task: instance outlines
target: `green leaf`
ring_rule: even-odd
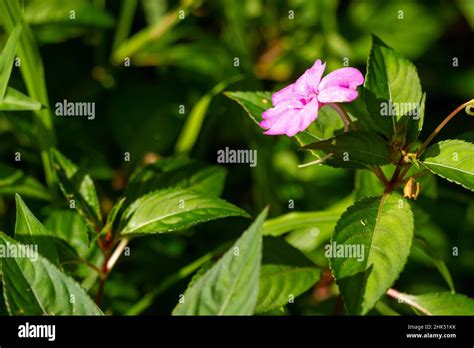
[[[21,58],[21,64],[20,68],[28,94],[33,99],[45,106],[45,108],[35,109],[37,136],[47,183],[49,187],[53,187],[56,181],[51,161],[49,150],[55,143],[55,137],[51,111],[49,107],[49,101],[44,74],[44,68],[40,53],[33,34],[27,23],[23,23],[19,43],[17,49],[17,56]],[[23,9],[19,1],[15,0],[5,0],[0,2],[0,20],[6,31],[11,34],[16,27],[23,21]]]
[[[442,141],[431,146],[423,153],[420,159],[424,167],[443,178],[460,185],[474,192],[474,142],[465,140],[452,139],[453,140]]]
[[[181,189],[176,189],[172,188],[153,192],[140,198],[130,205],[123,214],[120,225],[120,234],[129,236],[169,232],[184,229],[192,226],[198,223],[231,216],[249,216],[246,212],[239,208],[223,200],[194,191]]]
[[[414,231],[414,221],[410,206],[406,200],[396,193],[384,195],[380,198],[367,198],[357,202],[346,211],[338,222],[330,245],[326,245],[326,256],[330,258],[330,266],[344,300],[346,308],[349,314],[366,314],[386,291],[395,281],[403,269],[409,254]],[[362,251],[362,256],[353,252]]]
[[[115,51],[119,44],[123,42],[129,36],[133,23],[133,19],[134,19],[137,6],[137,0],[126,0],[121,3],[120,14],[116,28],[115,34],[112,47],[112,51]]]
[[[100,7],[96,6],[86,0],[69,0],[67,3],[61,0],[50,0],[46,3],[40,0],[31,0],[25,8],[24,15],[25,20],[31,25],[44,25],[58,23],[67,23],[67,26],[90,26],[101,28],[109,28],[113,26],[114,22],[114,18]],[[70,18],[70,11],[74,9],[74,19]]]
[[[77,209],[86,220],[88,224],[93,230],[102,227],[102,217],[100,209],[99,201],[93,181],[90,176],[65,157],[57,150],[53,149],[52,154],[53,159],[60,183],[61,189],[63,193],[68,200],[74,199]]]
[[[19,24],[12,32],[8,39],[2,52],[0,56],[0,103],[2,103],[6,93],[8,84],[13,66],[17,46],[21,32],[22,27]]]
[[[105,234],[109,232],[110,231],[115,232],[114,226],[118,220],[119,213],[120,213],[124,205],[126,198],[122,198],[113,206],[111,210],[107,216],[106,222],[100,234]]]
[[[336,204],[331,206],[324,210],[311,212],[293,212],[265,221],[263,228],[263,235],[272,236],[278,236],[286,234],[285,239],[290,245],[303,252],[310,252],[328,240],[329,240],[341,215],[354,201],[352,196],[348,196]]]
[[[223,190],[226,176],[226,172],[225,168],[217,166],[209,166],[199,171],[190,177],[187,181],[187,186],[183,185],[183,187],[187,187],[187,189],[197,191],[203,193],[207,195],[216,197],[220,196]]]
[[[186,13],[198,7],[201,3],[198,1],[190,1],[179,5],[175,9],[171,10],[164,15],[161,20],[148,26],[134,34],[126,40],[122,42],[119,46],[113,53],[111,58],[114,64],[121,64],[125,58],[135,56],[140,50],[161,39],[172,29],[181,22],[179,14],[183,11]]]
[[[220,260],[193,284],[184,294],[184,301],[179,303],[173,311],[173,315],[253,315],[256,306],[259,288],[259,281],[262,250],[262,243],[261,228],[267,214],[267,209],[265,209]]]
[[[63,240],[75,250],[77,251],[78,255],[84,257],[87,255],[89,242],[88,243],[87,227],[83,219],[76,211],[70,210],[59,210],[52,213],[45,222],[45,227],[56,237]]]
[[[326,162],[338,167],[352,167],[355,163],[357,167],[362,164],[377,165],[384,165],[390,163],[390,150],[388,144],[380,137],[374,134],[366,132],[347,132],[331,139],[320,141],[304,146],[303,149],[321,150],[328,154],[333,153],[332,157]]]
[[[367,65],[367,72],[364,85],[364,99],[369,115],[368,119],[362,112],[360,120],[368,131],[376,131],[384,135],[390,140],[393,134],[403,134],[407,131],[410,137],[408,142],[412,143],[418,135],[423,121],[422,108],[421,104],[424,103],[420,81],[415,66],[407,59],[373,35],[373,41]],[[419,111],[418,115],[413,113]]]
[[[280,239],[269,237],[263,239],[263,255],[260,279],[259,293],[255,313],[263,313],[284,306],[289,303],[289,300],[295,298],[305,292],[319,280],[321,274],[320,270],[316,268],[314,264],[299,251]]]
[[[16,214],[15,235],[15,239],[24,244],[28,244],[37,245],[39,253],[55,264],[58,264],[58,256],[55,245],[55,240],[54,235],[47,230],[28,208],[20,196],[17,193],[15,197],[16,201]]]
[[[461,294],[453,294],[449,292],[442,292],[440,293],[429,293],[417,296],[413,295],[401,294],[402,296],[403,303],[412,307],[415,313],[425,315],[434,315],[441,316],[445,315],[449,316],[454,315],[467,315],[471,316],[474,315],[474,299],[473,299]]]
[[[4,164],[0,163],[0,195],[13,195],[17,193],[25,197],[26,197],[44,200],[50,200],[50,195],[47,189],[33,177],[27,175],[22,171]]]
[[[266,110],[272,107],[272,92],[264,91],[251,92],[231,91],[227,91],[223,94],[233,100],[243,107],[253,121],[258,125],[262,120],[262,113]]]
[[[233,83],[242,79],[241,75],[238,75],[221,82],[215,86],[207,93],[195,104],[186,120],[179,136],[176,142],[175,149],[175,154],[187,154],[191,151],[199,136],[205,116],[213,98],[224,90],[228,85]]]
[[[405,140],[406,144],[411,144],[418,139],[422,129],[424,122],[425,105],[426,99],[426,93],[423,93],[419,104],[420,109],[419,110],[419,119],[415,120],[414,118],[408,117],[404,117],[406,131]]]
[[[132,175],[126,188],[125,193],[127,200],[132,201],[142,196],[158,189],[173,187],[184,188],[197,191],[212,196],[219,196],[223,191],[226,174],[225,168],[217,166],[205,166],[201,163],[184,158],[166,158],[140,168]]]
[[[354,188],[356,200],[359,200],[368,197],[377,196],[381,196],[384,191],[384,187],[379,178],[372,172],[368,170],[356,170],[355,175],[355,183]]]
[[[325,223],[329,223],[335,225],[339,218],[341,213],[336,211],[317,211],[313,212],[293,212],[265,221],[263,228],[263,235],[272,236],[279,236],[295,230],[297,230],[308,227],[316,227],[320,224]]]
[[[8,86],[3,101],[0,102],[0,111],[23,111],[40,110],[42,107],[41,103]]]
[[[13,315],[101,315],[102,313],[84,290],[71,278],[63,273],[43,256],[32,253],[30,248],[31,257],[5,257],[2,261],[2,279],[8,311]],[[0,232],[0,245],[3,250],[16,250],[20,253],[28,255],[28,247],[19,243]]]

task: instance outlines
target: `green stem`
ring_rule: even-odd
[[[123,0],[120,12],[120,16],[118,22],[113,43],[112,50],[115,51],[120,44],[125,40],[126,40],[129,35],[135,12],[137,4],[137,0]]]
[[[116,65],[121,64],[125,58],[130,58],[143,48],[143,47],[160,38],[170,29],[174,27],[180,20],[179,15],[181,11],[187,11],[200,5],[200,1],[188,0],[189,1],[184,1],[182,5],[167,13],[160,21],[153,25],[145,28],[135,34],[120,44],[114,51],[112,55],[112,62]]]

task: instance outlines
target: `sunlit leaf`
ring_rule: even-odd
[[[21,197],[17,194],[15,198],[16,200],[16,214],[15,235],[15,239],[24,244],[30,244],[37,245],[39,253],[56,265],[58,262],[58,257],[55,245],[55,236],[43,226],[43,225],[34,215],[25,204]]]
[[[412,63],[377,37],[373,35],[373,42],[368,61],[367,72],[364,85],[364,99],[369,115],[368,119],[361,118],[365,115],[360,113],[360,120],[366,129],[376,131],[391,139],[393,134],[408,134],[407,144],[415,141],[423,122],[423,114],[424,108],[420,105],[425,102],[416,68]]]
[[[344,213],[338,222],[330,245],[326,248],[326,252],[330,251],[330,265],[344,300],[345,306],[349,314],[366,314],[399,276],[407,260],[410,251],[414,230],[413,216],[407,201],[395,192],[381,198],[371,197],[357,202]]]
[[[129,206],[122,216],[120,226],[121,235],[129,236],[169,232],[188,228],[198,223],[231,216],[249,216],[246,212],[239,208],[223,200],[194,191],[175,188],[156,191],[140,198]]]
[[[43,109],[41,103],[16,90],[11,87],[7,87],[5,95],[3,101],[0,102],[0,111],[31,111]]]
[[[416,295],[401,294],[401,302],[411,307],[418,315],[428,315],[447,316],[456,315],[460,316],[467,315],[471,316],[474,315],[474,299],[473,299],[461,294],[455,294],[447,292],[443,292],[439,293],[429,293],[421,295]]]
[[[427,168],[432,172],[447,180],[463,186],[469,190],[474,191],[474,142],[465,140],[454,139],[450,140],[442,141],[431,146],[422,154],[421,159],[423,166]]]
[[[175,307],[172,315],[249,315],[253,314],[256,306],[259,288],[260,267],[262,251],[261,242],[262,244],[261,227],[268,211],[264,210],[251,225],[217,263],[213,266],[190,287],[186,291],[183,296],[184,300]]]
[[[1,163],[0,164],[0,195],[12,195],[19,194],[24,197],[46,200],[50,200],[50,195],[47,189],[33,177],[27,175],[22,171]]]
[[[17,46],[21,32],[22,27],[19,24],[12,32],[6,43],[0,56],[0,103],[2,103],[7,90],[8,83],[12,70]]]
[[[41,255],[36,255],[31,258],[25,257],[8,257],[2,259],[2,280],[6,297],[7,307],[10,314],[17,315],[102,315],[101,311],[82,288],[71,278],[65,274]],[[0,232],[0,244],[4,250],[16,249],[28,256],[27,246],[18,243],[4,234]]]

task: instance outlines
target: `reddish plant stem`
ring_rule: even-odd
[[[351,119],[347,113],[344,109],[344,108],[339,105],[335,103],[330,103],[329,106],[330,106],[338,113],[342,120],[344,125],[344,131],[345,133],[349,131],[349,126],[351,126],[355,129],[354,123],[353,123]]]
[[[99,283],[98,290],[96,296],[96,303],[99,307],[102,305],[104,296],[105,285],[109,272],[108,264],[110,257],[110,251],[114,243],[112,235],[109,231],[106,236],[104,240],[99,239],[97,240],[98,244],[102,251],[104,258],[101,269],[101,275]]]
[[[101,271],[101,275],[98,290],[96,296],[96,304],[100,307],[102,306],[104,295],[105,285],[108,275],[108,270],[107,265],[109,257],[104,252],[104,259]]]
[[[385,175],[379,166],[372,166],[374,167],[370,167],[373,172],[382,182],[385,187],[388,183],[388,181]]]

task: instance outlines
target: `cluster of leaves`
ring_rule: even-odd
[[[351,122],[351,130],[326,139],[316,125],[295,136],[300,145],[329,166],[362,170],[361,177],[371,172],[380,179],[381,192],[362,192],[357,201],[346,210],[338,220],[330,241],[340,246],[362,245],[366,251],[363,261],[345,256],[335,255],[330,256],[330,267],[349,314],[367,314],[395,282],[404,268],[413,246],[426,255],[432,255],[429,243],[421,244],[416,239],[424,238],[417,229],[415,210],[419,208],[405,198],[412,198],[413,178],[431,173],[458,184],[469,190],[474,191],[474,138],[472,133],[463,134],[457,139],[445,140],[426,148],[427,142],[421,144],[417,139],[423,127],[425,98],[415,66],[399,53],[374,36],[372,48],[368,60],[363,95],[367,113],[357,114],[357,120]],[[439,295],[450,304],[441,304],[437,301],[425,301],[419,306],[424,312],[433,314],[450,313],[447,307],[451,307],[452,313],[474,314],[474,300],[455,294],[450,275],[442,261],[437,260],[441,273],[451,287],[452,292]],[[261,115],[271,104],[271,92],[227,92],[227,96],[240,104],[257,124],[261,121]],[[381,107],[385,105],[410,105],[418,108],[418,113],[394,107],[390,116],[381,115]],[[326,132],[331,125],[327,114],[323,113],[317,121]],[[397,192],[401,184],[406,184],[404,196]],[[423,294],[422,298],[439,299],[435,294]],[[416,303],[416,297],[406,303]],[[388,180],[385,175],[392,175]]]
[[[245,211],[217,197],[220,193],[225,174],[220,167],[203,167],[192,161],[179,159],[167,159],[141,168],[132,176],[122,199],[112,208],[106,219],[102,217],[94,183],[88,174],[81,170],[55,149],[52,155],[62,190],[71,207],[80,213],[83,220],[66,210],[57,213],[44,226],[27,207],[19,195],[16,196],[17,214],[14,240],[1,232],[0,238],[5,250],[13,248],[26,249],[33,244],[38,246],[38,259],[23,257],[2,257],[2,276],[5,304],[9,313],[15,315],[85,315],[103,314],[83,288],[72,278],[106,277],[112,268],[110,253],[111,248],[129,239],[141,236],[176,231],[205,221],[232,216],[249,216]],[[195,275],[173,314],[246,314],[261,313],[284,306],[290,296],[298,296],[314,284],[319,278],[321,271],[298,250],[281,240],[269,237],[263,241],[265,255],[262,259],[262,225],[267,214],[266,209],[212,268],[208,263]],[[85,264],[91,269],[67,268],[68,264]],[[96,240],[103,252],[102,257],[97,257]],[[117,246],[119,254],[124,250]]]

